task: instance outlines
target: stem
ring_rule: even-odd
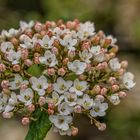
[[[36,110],[33,115],[34,118],[38,120],[35,121],[33,120],[30,122],[29,129],[28,133],[25,139],[26,140],[43,140],[50,129],[52,125],[51,124],[51,123],[49,119],[48,113],[44,111],[40,111],[42,110],[40,108],[36,109]],[[43,106],[46,108],[47,108],[47,105]]]

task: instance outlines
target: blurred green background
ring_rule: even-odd
[[[65,21],[70,20],[77,18],[81,21],[89,20],[94,22],[96,27],[96,31],[102,29],[108,34],[112,34],[118,38],[118,44],[120,47],[119,57],[122,59],[129,59],[129,70],[133,72],[136,76],[136,80],[137,84],[135,88],[131,91],[126,99],[122,101],[120,105],[116,107],[112,107],[108,114],[104,119],[107,123],[108,129],[104,132],[99,132],[95,127],[90,125],[90,122],[87,118],[81,117],[74,121],[80,129],[77,137],[61,137],[50,130],[47,140],[119,140],[140,140],[140,87],[138,86],[140,83],[140,7],[140,0],[82,0],[0,0],[0,31],[3,29],[8,29],[13,27],[17,28],[20,20],[27,20],[25,21],[33,20],[37,20],[41,21],[52,20],[64,19]],[[27,130],[27,128],[22,126],[19,121],[15,120],[6,120],[0,119],[0,140],[24,140]]]

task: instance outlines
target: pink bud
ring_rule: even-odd
[[[78,128],[74,127],[71,128],[72,136],[76,136],[78,133]]]
[[[125,70],[122,68],[118,71],[120,76],[124,74]]]
[[[101,88],[100,87],[99,85],[95,85],[92,90],[97,94],[100,93]]]
[[[47,74],[51,76],[55,75],[55,69],[54,68],[50,68],[47,70]]]
[[[74,112],[77,113],[81,113],[82,111],[82,109],[80,105],[78,105],[74,107]]]
[[[82,44],[82,48],[80,49],[84,50],[88,50],[90,47],[91,43],[88,41],[87,41]]]
[[[69,58],[65,58],[63,61],[63,65],[64,63],[65,65],[69,62]]]
[[[24,62],[25,65],[29,67],[34,63],[29,59],[26,59]]]
[[[112,85],[116,83],[116,78],[114,77],[110,77],[108,81],[108,83],[110,83]]]
[[[53,54],[57,55],[58,53],[58,49],[55,47],[53,47],[52,50]]]
[[[24,60],[28,58],[28,55],[29,53],[27,49],[23,49],[21,52],[21,58]]]
[[[40,64],[39,58],[40,57],[36,56],[34,58],[34,63],[36,64]]]
[[[84,80],[88,77],[87,76],[82,74],[80,75],[79,76],[79,80]]]
[[[124,60],[126,61],[122,61],[121,63],[121,67],[125,69],[125,67],[126,69],[128,65],[128,61]]]
[[[47,92],[50,93],[53,91],[53,86],[50,82],[48,85]]]
[[[4,72],[6,70],[6,66],[4,64],[0,64],[0,72]]]
[[[13,116],[13,112],[3,112],[2,114],[3,118],[9,119]]]
[[[20,87],[21,90],[24,90],[28,88],[27,84],[21,84]]]
[[[58,68],[58,75],[63,76],[64,76],[66,72],[64,68],[60,68],[59,70]]]
[[[7,80],[3,80],[1,83],[1,87],[4,88],[8,88],[9,84],[9,81]]]
[[[31,120],[27,117],[23,117],[21,122],[22,122],[23,125],[28,125],[30,121]]]
[[[39,22],[37,22],[34,27],[34,28],[36,32],[40,32],[43,28],[42,24]]]
[[[54,110],[50,109],[47,110],[47,111],[49,115],[53,115],[54,114]]]
[[[119,86],[117,85],[112,85],[112,91],[115,92],[119,90]]]
[[[104,100],[104,96],[100,95],[98,95],[97,94],[96,99],[101,101],[102,103]]]
[[[13,69],[15,72],[19,72],[21,70],[20,65],[17,64],[13,66]]]
[[[27,107],[29,111],[30,113],[31,111],[31,113],[35,111],[35,105],[33,104],[28,105]]]
[[[40,97],[38,101],[39,105],[42,106],[46,103],[46,101],[45,97]]]
[[[101,95],[105,95],[107,92],[107,88],[102,88],[100,92]]]
[[[104,123],[100,123],[97,125],[98,129],[98,130],[102,131],[106,130],[106,124]]]
[[[86,71],[90,71],[92,67],[91,68],[91,64],[87,64],[86,69]]]
[[[118,94],[120,98],[123,98],[127,96],[126,92],[120,91]]]
[[[50,109],[54,109],[54,103],[50,103],[52,102],[48,103],[48,108]]]
[[[68,56],[71,58],[73,58],[75,55],[76,54],[75,51],[70,50],[69,52],[68,50]]]

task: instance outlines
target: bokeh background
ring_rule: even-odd
[[[112,34],[118,38],[118,45],[120,46],[120,50],[118,54],[121,60],[129,59],[129,70],[133,72],[136,76],[135,79],[137,83],[136,87],[128,93],[127,99],[123,100],[121,104],[117,107],[113,107],[108,111],[108,115],[104,119],[107,123],[107,130],[104,132],[99,132],[95,127],[90,125],[90,122],[87,118],[81,117],[74,121],[80,129],[80,132],[77,137],[61,137],[57,134],[54,134],[51,130],[47,136],[47,140],[119,140],[140,140],[140,85],[139,87],[140,81],[140,7],[140,0],[82,0],[0,0],[0,31],[3,29],[8,29],[12,27],[17,28],[20,20],[24,20],[28,21],[32,19],[41,21],[62,19],[67,20],[72,20],[77,18],[83,21],[89,20],[94,22],[96,27],[96,32],[100,29],[104,30],[108,34]],[[20,123],[20,120],[15,119],[11,120],[5,120],[1,118],[0,121],[0,140],[24,140],[26,134],[28,129],[27,127],[23,127]]]

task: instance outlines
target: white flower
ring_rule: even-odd
[[[63,30],[58,27],[57,27],[53,29],[53,33],[54,33],[56,37],[60,38],[60,36],[70,31],[67,29],[63,29]]]
[[[58,62],[56,58],[55,54],[53,54],[49,51],[46,51],[44,55],[44,57],[40,57],[39,60],[42,64],[45,64],[49,66],[50,67],[52,67],[58,64]]]
[[[65,131],[69,129],[71,127],[69,125],[72,121],[72,116],[57,115],[56,115],[50,115],[49,117],[50,121],[54,124],[54,126],[63,131]]]
[[[66,81],[62,78],[60,76],[57,80],[57,82],[53,84],[54,90],[55,91],[59,93],[60,94],[61,94],[67,91],[72,85],[72,81]]]
[[[70,127],[69,129],[65,131],[61,130],[56,127],[54,127],[53,131],[55,132],[59,132],[60,135],[65,136],[63,135],[71,136],[72,134]]]
[[[3,30],[2,29],[1,35],[4,37],[10,38],[18,35],[20,31],[21,30],[17,30],[13,28],[9,29],[9,31]]]
[[[68,66],[69,70],[70,70],[74,72],[78,75],[82,74],[85,70],[87,65],[86,64],[86,63],[78,61],[80,60],[75,60],[72,62],[68,62]]]
[[[101,51],[101,46],[99,45],[95,46],[92,46],[90,50],[90,52],[94,55],[98,55]]]
[[[31,88],[27,88],[29,89],[22,90],[20,91],[20,95],[17,95],[18,100],[25,104],[27,106],[33,103],[32,102],[34,96],[33,92]]]
[[[118,58],[112,58],[109,62],[109,64],[110,68],[114,71],[118,71],[121,67],[121,63],[120,65]]]
[[[0,113],[5,110],[6,104],[7,106],[8,96],[2,92],[0,94]]]
[[[1,44],[0,49],[3,53],[7,53],[14,49],[14,47],[12,43],[10,42],[4,42],[2,43]]]
[[[63,103],[58,105],[58,112],[62,115],[68,115],[72,113],[73,111],[73,107],[69,106],[69,104],[65,102],[63,102]]]
[[[20,21],[20,27],[22,31],[22,32],[26,30],[28,31],[32,30],[31,29],[34,25],[34,21],[30,21],[29,23],[22,21]]]
[[[111,45],[116,43],[117,41],[118,40],[111,35],[109,35],[105,38],[110,39],[111,39]]]
[[[75,49],[75,47],[74,47],[77,43],[77,39],[73,39],[71,35],[70,34],[66,34],[68,35],[65,35],[63,39],[60,40],[60,44],[64,46],[69,50],[70,50],[74,51]]]
[[[99,45],[95,46],[92,46],[90,50],[89,51],[93,54],[94,58],[95,61],[98,62],[103,62],[105,59],[105,53],[101,50],[101,46]]]
[[[79,52],[79,55],[82,61],[86,61],[84,62],[89,63],[91,62],[90,59],[91,57],[92,59],[92,54],[87,50],[83,50],[85,51]]]
[[[23,80],[21,76],[19,74],[15,74],[15,76],[14,81],[11,81],[10,83],[10,87],[8,87],[12,90],[15,90],[20,88],[20,86],[24,84],[27,85],[30,83],[26,80]]]
[[[48,87],[48,83],[46,77],[42,75],[43,76],[38,77],[40,78],[33,77],[32,76],[29,80],[32,85],[32,87],[36,92],[37,90],[37,93],[41,96],[45,94],[45,91]]]
[[[63,95],[59,96],[57,92],[54,91],[52,94],[52,97],[46,97],[47,104],[48,103],[52,103],[56,106],[57,106],[61,103],[64,98],[64,96]]]
[[[130,89],[134,87],[136,83],[132,80],[134,80],[134,76],[131,72],[127,72],[123,75],[122,79],[124,86],[128,89]]]
[[[92,99],[86,94],[85,93],[82,99],[78,99],[77,103],[82,106],[83,106],[83,108],[87,110],[90,109],[91,109],[91,108],[93,104],[93,99]]]
[[[17,97],[16,93],[12,92],[10,96],[11,96],[8,101],[8,103],[6,107],[5,106],[5,111],[3,112],[8,112],[12,111],[15,107],[15,105],[19,102],[17,101]]]
[[[34,46],[37,41],[36,35],[35,37],[34,35],[32,39],[28,36],[24,34],[20,36],[20,40],[22,43],[21,42],[20,47],[30,49],[34,48]]]
[[[72,86],[69,90],[69,91],[73,93],[73,92],[77,94],[79,96],[83,95],[83,91],[84,91],[88,88],[87,83],[86,81],[79,81],[77,78],[74,82],[73,88]]]
[[[112,104],[117,105],[121,102],[120,101],[118,94],[116,94],[118,93],[114,94],[108,97],[108,98]]]
[[[43,48],[47,49],[51,49],[53,46],[54,40],[57,39],[55,36],[52,36],[51,38],[47,35],[45,35],[42,40],[40,39],[39,38],[38,42]]]
[[[94,32],[95,30],[94,24],[90,22],[86,22],[84,23],[80,23],[77,34],[80,39],[86,39],[86,38],[95,34]]]
[[[105,109],[106,111],[108,108],[108,104],[106,103],[101,103],[101,101],[100,100],[96,100],[93,102],[92,109],[90,111],[90,115],[93,117],[101,116],[99,117],[104,116],[106,115]]]
[[[64,97],[65,95],[65,102],[68,103],[69,106],[75,106],[77,103],[77,97],[76,93],[65,92]]]
[[[10,51],[7,55],[7,59],[13,63],[11,64],[18,64],[21,57],[21,51],[19,51],[15,52],[14,50],[10,50]]]

